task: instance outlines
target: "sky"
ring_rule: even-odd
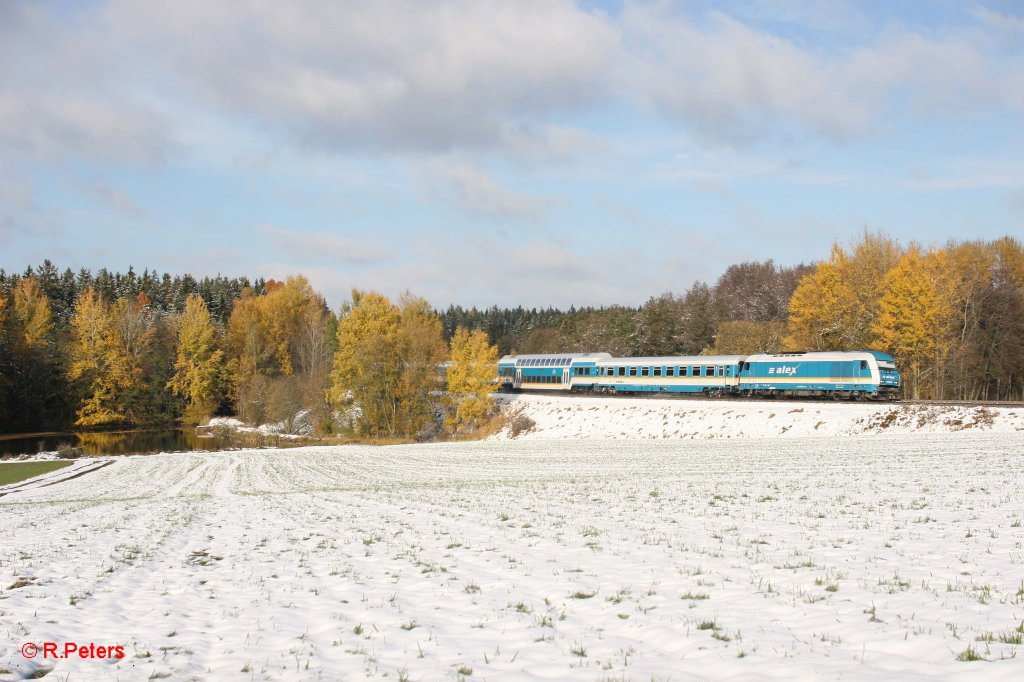
[[[786,266],[826,259],[833,242],[850,245],[867,229],[926,246],[967,239],[1024,238],[1024,5],[1018,2],[904,1],[569,2],[560,0],[333,2],[93,0],[73,3],[0,1],[0,267],[11,273],[50,259],[60,267],[282,278],[301,272],[336,308],[354,287],[395,296],[408,290],[437,306],[637,305],[666,291],[683,292],[698,280],[713,282],[731,264],[769,259]]]

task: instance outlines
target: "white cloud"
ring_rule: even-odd
[[[990,106],[1015,106],[1019,97],[1006,87],[1017,77],[1012,70],[997,68],[985,51],[984,35],[951,32],[944,37],[929,37],[906,30],[885,31],[853,48],[830,50],[810,47],[749,26],[721,13],[710,13],[701,24],[663,10],[660,6],[633,5],[624,14],[622,25],[625,45],[631,57],[622,80],[631,80],[633,96],[673,120],[692,127],[707,142],[741,145],[767,137],[783,138],[808,132],[840,143],[875,133],[887,124],[893,109],[906,111],[904,101],[915,106],[909,112],[929,116],[976,112]]]
[[[96,200],[115,211],[124,218],[134,221],[151,219],[149,214],[131,199],[120,189],[97,180],[76,183],[77,187]]]
[[[368,237],[361,240],[350,239],[334,233],[294,231],[264,224],[258,227],[259,231],[271,241],[276,251],[302,260],[297,266],[304,268],[306,263],[335,262],[351,265],[362,265],[380,262],[387,259],[386,251]]]
[[[483,170],[467,163],[444,161],[435,161],[421,166],[421,174],[429,191],[456,204],[462,209],[481,216],[532,221],[540,219],[554,204],[552,199],[514,191],[502,186]]]
[[[131,35],[158,55],[184,85],[206,103],[289,132],[297,140],[312,147],[325,148],[446,151],[455,148],[489,147],[500,143],[505,125],[563,111],[579,111],[605,96],[607,69],[615,57],[617,35],[608,22],[565,1],[489,2],[462,0],[442,5],[421,2],[269,4],[255,1],[224,4],[197,0],[141,5],[133,0],[117,0],[106,10],[107,22],[117,36]]]
[[[18,208],[26,208],[32,205],[34,193],[31,183],[19,169],[12,164],[0,162],[0,202]]]

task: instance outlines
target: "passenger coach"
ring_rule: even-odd
[[[556,354],[506,355],[498,362],[498,380],[503,390],[580,390],[585,386],[589,388],[591,383],[586,380],[590,377],[596,377],[596,366],[599,361],[612,357],[607,353],[568,353]]]
[[[739,380],[741,364],[745,356],[673,356],[669,357],[611,358],[597,363],[598,376],[593,388],[598,392],[613,393],[625,392],[630,393],[658,392],[663,393],[703,393],[711,395],[725,395],[735,391]]]
[[[899,398],[900,378],[892,356],[876,351],[852,352],[798,352],[775,354],[712,356],[682,356],[627,358],[612,357],[609,353],[587,353],[508,355],[499,360],[499,382],[503,390],[540,390],[631,394],[658,393],[702,394],[712,396],[815,397],[890,399]]]

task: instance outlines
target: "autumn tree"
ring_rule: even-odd
[[[247,290],[235,304],[227,325],[225,338],[232,397],[237,413],[246,421],[261,422],[269,416],[282,419],[300,407],[303,394],[313,395],[315,391],[306,387],[305,380],[311,377],[321,382],[316,391],[324,391],[322,383],[326,375],[323,358],[313,361],[324,346],[310,337],[310,325],[314,330],[325,322],[326,308],[322,299],[303,276],[294,276],[282,283],[271,280],[265,284],[266,293],[260,295]],[[269,410],[272,395],[277,409]]]
[[[224,353],[217,345],[217,331],[204,300],[196,294],[190,294],[178,327],[176,358],[174,364],[174,374],[166,386],[183,399],[186,405],[185,417],[188,421],[197,422],[213,414],[222,397],[224,373]]]
[[[439,365],[447,356],[447,348],[442,336],[441,321],[425,299],[406,294],[400,300],[400,318],[404,355],[397,397],[396,432],[421,438],[433,435],[435,420],[441,387]]]
[[[30,277],[21,279],[12,292],[12,316],[20,322],[18,330],[21,342],[28,347],[40,347],[46,343],[47,337],[52,329],[52,315],[48,297],[43,294],[36,278]]]
[[[0,432],[6,431],[10,422],[10,412],[7,402],[11,381],[8,375],[10,370],[9,365],[10,346],[5,328],[5,324],[7,316],[8,299],[4,292],[0,289]]]
[[[881,313],[875,328],[878,344],[893,354],[904,378],[905,391],[914,397],[941,397],[941,371],[950,347],[950,331],[954,316],[948,287],[951,277],[949,253],[939,250],[922,254],[916,246],[911,246],[885,278],[884,291],[879,303]]]
[[[1007,237],[991,243],[971,242],[947,246],[954,261],[954,271],[952,303],[956,312],[956,325],[950,362],[949,380],[951,395],[966,399],[1024,399],[1024,250],[1017,240]]]
[[[842,293],[839,275],[834,261],[841,257],[838,246],[834,246],[832,260],[818,264],[813,272],[801,279],[789,303],[789,335],[785,344],[792,350],[809,350],[813,351],[841,349],[843,345]]]
[[[338,349],[334,357],[330,394],[333,406],[348,411],[350,426],[356,433],[377,436],[395,436],[398,432],[398,413],[399,383],[403,370],[406,339],[402,329],[401,310],[385,297],[376,293],[353,290],[350,302],[345,305],[340,316],[337,331]]]
[[[70,365],[68,372],[69,379],[79,385],[82,397],[77,412],[76,424],[80,426],[91,426],[127,422],[127,416],[123,411],[122,393],[130,387],[131,373],[128,359],[118,346],[118,335],[117,321],[109,305],[90,287],[77,301],[71,323]]]
[[[447,392],[454,409],[446,419],[446,427],[454,433],[471,431],[479,426],[494,408],[491,393],[494,389],[497,376],[498,351],[496,346],[491,345],[486,334],[480,330],[471,332],[460,327],[451,340],[451,360],[447,370]]]
[[[885,289],[885,277],[902,255],[902,250],[896,242],[884,235],[865,232],[849,252],[835,243],[828,261],[819,263],[812,272],[804,276],[797,286],[789,303],[789,336],[786,342],[790,349],[813,350],[849,350],[871,348],[875,340],[875,330],[880,314],[880,302]]]
[[[0,397],[5,402],[0,409],[0,416],[6,415],[5,421],[22,429],[50,425],[62,416],[61,381],[60,361],[49,298],[44,294],[36,276],[26,276],[21,278],[11,289],[9,297],[2,297],[6,311],[0,330]]]
[[[424,300],[404,295],[400,308],[380,294],[355,290],[339,317],[337,328],[338,348],[334,357],[330,395],[333,405],[349,414],[349,426],[358,434],[377,436],[419,436],[430,430],[438,388],[438,362],[444,357],[445,349],[442,338],[440,321]]]

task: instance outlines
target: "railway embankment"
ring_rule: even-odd
[[[713,400],[666,398],[610,398],[555,395],[518,394],[500,396],[508,424],[493,438],[502,439],[569,439],[626,440],[839,437],[874,434],[963,432],[971,430],[997,433],[1024,431],[1024,407],[957,404],[832,402],[775,400]]]

